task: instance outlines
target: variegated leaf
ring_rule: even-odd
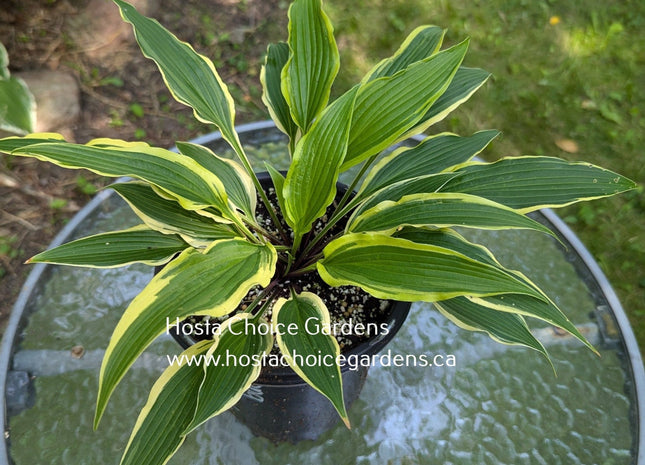
[[[305,134],[310,126],[316,117],[320,114],[327,104],[332,84],[339,69],[339,54],[333,34],[333,29],[328,16],[322,11],[322,0],[295,0],[289,8],[288,42],[290,53],[289,58],[282,71],[281,83],[282,93],[290,108],[292,118]]]
[[[581,162],[569,162],[556,158],[538,156],[540,157],[525,157],[507,158],[488,164],[477,162],[470,162],[457,167],[454,178],[440,189],[445,192],[460,192],[484,197],[518,210],[524,213],[547,207],[560,207],[584,200],[589,200],[614,195],[633,188],[637,185],[631,180],[609,170]]]
[[[205,240],[213,241],[217,239],[233,238],[239,235],[230,225],[216,222],[213,218],[205,216],[194,211],[184,209],[175,201],[160,197],[154,189],[147,183],[138,181],[117,183],[108,186],[114,190],[124,199],[139,218],[150,228],[166,234],[178,234],[187,242],[191,244],[196,242],[201,243]]]
[[[279,299],[274,305],[272,321],[276,327],[289,328],[295,328],[295,330],[278,332],[276,336],[278,345],[283,355],[292,369],[311,386],[330,400],[345,423],[349,428],[349,421],[344,402],[341,372],[338,360],[340,353],[340,348],[334,336],[330,334],[331,322],[329,311],[320,297],[310,292],[304,292],[300,294],[293,294],[290,299]],[[321,360],[321,364],[313,364],[303,363],[310,355]]]
[[[147,401],[138,417],[119,465],[164,464],[170,459],[183,443],[185,438],[184,431],[194,416],[199,389],[204,377],[203,367],[198,361],[205,356],[214,341],[203,341],[188,348],[177,358],[177,362],[170,365],[152,387]]]
[[[253,285],[267,286],[275,271],[276,251],[270,244],[258,245],[239,239],[217,241],[203,253],[190,249],[184,251],[161,271],[128,306],[113,333],[101,367],[100,382],[95,421],[96,426],[102,415],[112,391],[135,360],[152,341],[167,329],[167,321],[192,315],[222,316],[232,311]]]
[[[78,239],[40,253],[28,260],[29,263],[48,263],[98,268],[106,268],[117,267],[135,263],[142,263],[153,266],[167,263],[172,257],[188,247],[187,243],[177,236],[164,234],[142,225],[125,230],[98,234]]]
[[[319,273],[325,282],[332,286],[351,285],[358,286],[378,298],[408,301],[438,301],[465,295],[484,296],[506,293],[514,293],[532,295],[539,299],[544,298],[542,294],[521,280],[498,268],[489,264],[480,262],[458,252],[441,247],[424,244],[418,244],[407,240],[374,233],[348,234],[330,242],[324,250],[324,258],[317,263]]]
[[[432,193],[407,195],[397,202],[389,201],[382,202],[369,210],[351,219],[346,229],[352,232],[379,231],[390,234],[403,226],[431,226],[439,228],[457,226],[463,227],[495,230],[512,229],[529,229],[543,232],[549,234],[553,234],[548,228],[506,206],[475,196],[463,194]]]

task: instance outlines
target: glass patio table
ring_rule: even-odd
[[[524,272],[547,292],[600,352],[600,358],[577,341],[548,326],[534,327],[554,361],[556,375],[547,361],[535,351],[498,344],[483,334],[463,331],[445,319],[430,303],[414,303],[406,323],[383,354],[391,355],[372,367],[360,397],[350,410],[351,431],[341,424],[316,440],[276,445],[253,434],[229,412],[214,418],[191,435],[169,463],[174,464],[380,464],[634,464],[645,465],[643,414],[644,371],[641,357],[626,316],[609,284],[583,245],[555,214],[547,210],[533,216],[553,229],[563,243],[540,233],[523,231],[483,232],[462,231],[468,238],[486,244],[505,266]],[[152,278],[152,268],[141,265],[105,270],[35,265],[15,307],[1,346],[0,394],[4,400],[4,441],[0,441],[0,464],[117,464],[151,385],[168,364],[167,355],[180,353],[180,347],[169,337],[160,337],[138,360],[115,391],[97,432],[92,429],[100,363],[111,333],[127,304]],[[94,233],[131,226],[140,222],[118,196],[103,191],[70,222],[51,245]],[[284,139],[270,122],[239,127],[243,143],[253,149],[255,161],[270,160],[277,168],[284,168]],[[197,139],[222,154],[228,149],[217,133]],[[407,356],[407,366],[393,366],[394,355]],[[447,366],[449,357],[454,355],[454,366]],[[422,366],[421,359],[432,362],[433,366]]]

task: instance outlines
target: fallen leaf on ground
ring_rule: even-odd
[[[574,141],[570,139],[559,139],[555,141],[556,146],[562,150],[568,153],[577,153],[579,149],[578,144]]]

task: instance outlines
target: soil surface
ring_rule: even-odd
[[[394,302],[375,298],[357,286],[344,286],[330,287],[316,271],[281,278],[273,289],[270,299],[273,303],[279,298],[290,299],[292,290],[299,294],[309,292],[319,296],[329,311],[330,322],[329,331],[337,340],[342,354],[369,340],[387,336],[392,329],[390,325]],[[188,336],[187,340],[199,341],[213,338],[219,327],[230,315],[221,317],[193,316],[187,318],[178,333],[184,336]],[[257,200],[256,217],[260,225],[275,237],[280,235],[264,204],[258,194]],[[266,191],[270,206],[276,212],[283,231],[288,230],[288,226],[279,210],[277,197],[269,179],[259,179]],[[266,296],[255,302],[261,294],[261,287],[255,286],[242,300],[239,308],[245,310],[252,305],[257,305],[256,312],[268,301]],[[348,220],[348,215],[339,220],[323,237],[313,251],[320,250],[335,237],[343,232]],[[335,201],[328,208],[323,218],[333,216],[346,189],[338,191]],[[314,223],[312,230],[317,236],[327,224],[319,220]],[[276,275],[283,276],[286,262],[278,260]],[[200,326],[207,330],[197,336],[191,334],[191,328]],[[272,321],[273,304],[270,304],[265,313],[268,321]],[[276,340],[271,354],[277,355],[281,353]],[[303,242],[300,248],[301,252],[307,245]],[[311,331],[315,332],[320,331],[311,325]],[[283,243],[289,247],[293,243]],[[158,272],[163,267],[156,267]]]
[[[154,63],[142,56],[128,26],[123,25],[115,5],[104,0],[0,0],[0,39],[9,53],[11,75],[34,70],[64,70],[74,75],[80,86],[80,116],[74,125],[55,129],[71,141],[84,143],[98,136],[129,140],[143,139],[153,145],[170,148],[176,140],[188,140],[215,129],[195,122],[191,111],[171,98]],[[156,18],[179,37],[213,60],[222,78],[229,86],[238,106],[237,124],[267,118],[261,99],[259,72],[268,41],[285,40],[286,2],[275,0],[140,0],[133,3],[148,15]],[[67,170],[34,160],[0,155],[0,332],[5,326],[8,316],[30,268],[23,264],[26,259],[46,248],[54,236],[79,209],[90,200],[92,192],[109,184],[110,180],[87,172]]]

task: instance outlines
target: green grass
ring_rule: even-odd
[[[645,204],[643,196],[645,181],[645,156],[643,152],[645,125],[645,3],[636,1],[610,2],[599,0],[561,2],[542,0],[495,0],[486,2],[459,0],[356,0],[352,2],[326,0],[327,9],[335,25],[344,71],[337,81],[338,91],[345,90],[379,60],[391,54],[414,27],[423,24],[435,24],[448,29],[445,44],[454,44],[469,36],[472,44],[464,64],[489,70],[494,76],[474,97],[431,131],[448,130],[463,134],[490,128],[500,129],[504,134],[484,156],[491,159],[511,155],[547,155],[591,162],[624,174],[639,183],[639,189],[618,197],[576,205],[559,211],[590,250],[610,280],[629,316],[641,347],[645,347]],[[563,152],[555,143],[562,139],[575,141],[576,153]]]
[[[16,247],[17,238],[14,236],[0,236],[0,279],[6,275],[7,271],[4,267],[4,259],[13,259],[19,256],[22,251]]]

